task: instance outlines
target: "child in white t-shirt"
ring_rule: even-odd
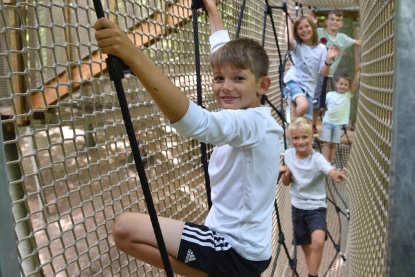
[[[338,172],[319,152],[313,150],[311,146],[313,139],[313,135],[311,126],[306,119],[299,117],[292,122],[288,128],[292,148],[286,150],[284,155],[286,164],[279,167],[282,174],[282,183],[287,186],[291,184],[290,192],[291,196],[293,228],[296,245],[301,245],[305,258],[308,270],[309,276],[317,276],[320,264],[322,259],[324,246],[327,237],[326,210],[325,174],[329,176],[337,183],[344,181],[347,173],[345,168]]]
[[[342,74],[338,76],[335,83],[336,91],[328,92],[326,98],[326,104],[327,110],[323,118],[322,125],[322,132],[321,139],[324,143],[323,144],[322,153],[329,162],[334,165],[334,160],[336,148],[336,144],[340,143],[342,128],[343,130],[344,125],[348,124],[350,112],[350,100],[354,95],[357,89],[360,69],[357,68],[353,83],[351,86],[351,78],[346,74]]]
[[[213,69],[212,87],[215,97],[223,109],[217,112],[211,112],[195,104],[139,49],[119,27],[107,19],[101,18],[94,25],[97,44],[102,53],[116,56],[129,66],[142,83],[176,131],[184,136],[193,138],[215,146],[209,162],[209,171],[212,205],[204,224],[186,222],[179,218],[158,217],[166,248],[173,271],[178,275],[195,277],[200,276],[230,277],[259,276],[267,268],[271,261],[272,245],[272,215],[275,199],[281,148],[278,142],[282,135],[283,131],[271,114],[271,108],[262,106],[260,98],[270,87],[271,79],[268,75],[269,59],[261,44],[251,38],[241,38],[230,40],[228,32],[225,30],[214,0],[203,0],[209,16],[212,34],[210,38],[212,53],[209,59]],[[125,212],[116,216],[112,231],[115,244],[123,252],[140,260],[162,269],[163,265],[149,214],[143,213]]]

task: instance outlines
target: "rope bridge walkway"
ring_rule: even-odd
[[[97,9],[88,1],[29,1],[5,0],[0,6],[0,105],[5,165],[8,177],[0,181],[2,192],[10,191],[10,206],[5,201],[1,210],[12,211],[14,234],[11,245],[17,248],[17,271],[23,276],[166,276],[168,271],[152,267],[121,252],[114,245],[111,230],[115,216],[125,211],[149,212],[143,183],[147,180],[154,207],[158,215],[202,223],[209,209],[204,165],[201,158],[204,154],[208,160],[213,148],[208,144],[204,150],[195,140],[183,138],[175,132],[136,77],[127,71],[120,82],[125,92],[125,104],[117,97],[116,88],[107,71],[106,56],[97,51],[92,26],[97,17]],[[385,215],[387,176],[391,118],[390,80],[393,69],[388,51],[393,51],[393,8],[389,2],[379,1],[360,1],[360,13],[367,15],[361,23],[361,39],[368,42],[362,47],[362,75],[355,133],[346,132],[336,152],[336,166],[348,166],[350,177],[347,183],[335,185],[328,178],[326,185],[328,200],[327,218],[329,233],[320,270],[320,276],[339,276],[350,271],[355,277],[366,271],[379,276],[384,266],[378,257],[362,250],[363,246],[383,252],[387,221]],[[210,27],[205,13],[200,9],[193,13],[191,0],[133,2],[108,0],[102,2],[104,15],[118,24],[130,37],[194,103],[202,101],[205,108],[211,111],[219,110],[210,87],[211,69],[208,63]],[[295,17],[316,7],[323,15],[329,8],[356,9],[357,5],[355,0],[261,1],[238,1],[219,1],[218,6],[230,35],[250,37],[262,42],[270,57],[272,85],[267,95],[267,103],[273,105],[274,118],[282,125],[281,111],[288,109],[280,93],[282,53],[286,52],[285,37],[287,33],[286,18],[279,8],[270,13],[270,7],[281,7],[285,5],[290,14]],[[303,256],[292,244],[291,204],[288,188],[278,184],[273,229],[273,261],[263,276],[303,276],[307,273]],[[377,172],[371,179],[380,179],[372,202],[366,203],[373,214],[372,233],[367,229],[361,193],[367,193],[360,180],[372,169]],[[128,108],[134,133],[126,132],[123,105]],[[378,159],[370,159],[369,168],[363,164],[368,150],[378,154]],[[200,60],[195,63],[195,26],[197,31]],[[364,235],[376,238],[373,245],[366,245]],[[137,173],[137,153],[144,175]],[[373,94],[374,86],[381,86],[381,95]],[[321,149],[317,139],[313,148]],[[364,148],[370,143],[371,150]]]

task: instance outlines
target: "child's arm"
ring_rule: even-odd
[[[356,39],[353,44],[354,46],[359,47],[362,45],[362,41],[360,39],[358,40]]]
[[[112,55],[121,59],[131,69],[151,95],[154,100],[170,122],[175,122],[181,119],[188,110],[189,101],[185,94],[171,82],[169,78],[140,50],[136,47],[125,33],[117,25],[105,18],[101,18],[93,25],[96,31],[95,36],[98,46],[102,53]]]
[[[287,186],[291,184],[292,181],[291,172],[289,168],[287,166],[281,165],[279,169],[280,172],[282,173],[281,178],[283,185]]]
[[[292,23],[290,18],[289,17],[288,20],[288,27],[287,25],[288,34],[286,44],[287,42],[288,48],[289,50],[293,50],[295,45],[294,42],[294,32]],[[283,13],[285,19],[286,16],[290,17],[288,16],[290,15],[285,15],[287,14]]]
[[[220,30],[225,30],[224,25],[216,5],[216,0],[203,0],[205,8],[208,14],[209,20],[211,27],[211,34],[212,34]]]
[[[340,183],[346,179],[347,177],[347,172],[346,168],[343,168],[341,171],[337,171],[339,170],[333,168],[333,169],[330,170],[328,174],[336,183]]]
[[[320,72],[320,74],[324,77],[328,75],[330,71],[330,67],[333,61],[333,59],[339,55],[341,51],[339,47],[337,46],[330,46],[329,48],[328,46],[327,53],[325,63],[323,67]]]
[[[350,92],[354,95],[356,92],[357,91],[360,79],[360,65],[358,65],[355,71],[355,73],[354,77],[353,82],[350,88]]]

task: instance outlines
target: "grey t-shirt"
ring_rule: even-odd
[[[341,50],[339,55],[332,61],[332,65],[330,67],[330,71],[328,75],[327,76],[332,78],[336,71],[343,56],[345,52],[349,47],[353,46],[355,39],[351,38],[345,34],[343,33],[337,33],[335,37],[333,37],[327,33],[326,29],[324,28],[317,28],[318,36],[321,43],[323,37],[324,38],[326,39],[325,45],[328,47],[336,45],[336,46],[340,47]]]
[[[324,65],[325,59],[326,61],[327,50],[325,46],[319,43],[317,46],[309,46],[305,44],[299,44],[295,41],[295,46],[292,52],[292,58],[293,64],[284,77],[284,82],[286,83],[289,81],[294,81],[312,98],[314,98],[314,93],[317,85],[318,75]]]
[[[311,154],[306,159],[298,159],[296,156],[296,148],[290,148],[285,151],[285,164],[290,169],[292,176],[292,183],[290,192],[292,197],[291,202],[293,206],[299,209],[312,210],[323,207],[323,208],[327,207],[326,203],[325,176],[333,168],[321,153],[312,150]]]

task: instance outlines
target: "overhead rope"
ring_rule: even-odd
[[[301,15],[303,15],[302,3],[298,2],[295,2],[296,17],[298,17],[298,13],[300,10]]]
[[[208,14],[204,6],[203,0],[192,0],[192,6],[191,4],[192,11],[192,15],[194,42],[195,56],[197,87],[197,101],[198,105],[204,108],[203,106],[202,83],[201,79],[200,60],[199,42],[198,31],[198,9],[202,8],[206,12],[207,16]],[[208,167],[207,148],[206,144],[200,141],[201,158],[205,179],[205,187],[207,196],[207,200],[209,209],[210,209],[212,205],[211,196],[211,191],[210,180],[208,171]]]
[[[109,77],[114,82],[125,126],[128,136],[132,152],[143,191],[148,211],[152,224],[154,232],[167,277],[174,277],[167,250],[163,238],[156,211],[154,205],[146,174],[144,169],[144,165],[140,154],[139,147],[134,130],[125,95],[124,89],[121,81],[124,77],[124,71],[126,68],[125,64],[118,58],[109,54],[106,60]],[[100,0],[93,0],[97,18],[101,18],[105,16]]]

